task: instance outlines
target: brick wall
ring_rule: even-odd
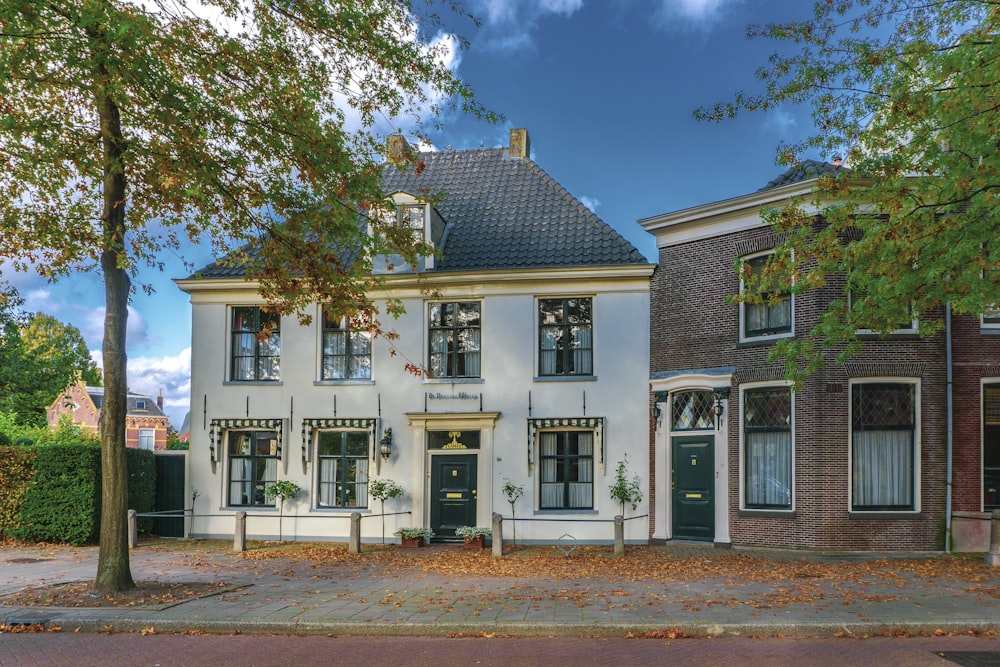
[[[739,510],[739,384],[782,379],[784,365],[766,360],[774,343],[739,344],[739,306],[726,303],[726,296],[738,292],[739,282],[733,266],[737,257],[774,246],[773,234],[766,226],[757,229],[660,249],[659,265],[651,284],[651,373],[731,366],[736,368],[728,418],[729,438],[728,448],[730,533],[733,544],[802,548],[858,549],[938,549],[943,547],[945,491],[945,350],[942,332],[923,338],[908,336],[865,340],[862,349],[844,365],[832,360],[838,350],[831,350],[826,367],[808,378],[794,397],[795,511],[777,516]],[[889,376],[920,379],[920,513],[863,519],[849,511],[850,469],[849,465],[849,379]],[[829,301],[843,289],[834,279],[825,289],[795,298],[795,332],[798,337],[809,331]]]

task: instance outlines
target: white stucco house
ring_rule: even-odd
[[[232,536],[235,511],[246,511],[248,537],[272,539],[279,534],[279,511],[263,491],[274,480],[291,480],[304,490],[283,507],[283,539],[347,540],[351,512],[362,512],[362,540],[382,539],[381,506],[369,497],[368,482],[375,478],[397,481],[406,495],[385,502],[385,535],[401,527],[427,527],[446,539],[461,525],[489,526],[493,511],[503,514],[508,535],[512,510],[501,490],[507,480],[525,488],[515,507],[517,542],[553,542],[567,534],[582,543],[613,541],[613,518],[621,509],[608,492],[618,460],[627,460],[630,477],[637,474],[644,490],[649,484],[648,352],[650,264],[636,249],[531,161],[527,131],[514,129],[509,147],[424,154],[421,172],[385,167],[384,190],[393,193],[397,212],[437,250],[417,274],[395,270],[386,279],[386,288],[403,301],[407,312],[394,322],[396,357],[383,337],[372,338],[315,304],[311,325],[267,314],[254,284],[214,263],[177,283],[190,297],[193,308],[190,483],[197,496],[190,533],[203,537]],[[646,498],[626,522],[626,541],[646,542],[649,532]],[[272,338],[259,342],[256,335],[266,318],[275,318]],[[430,370],[421,377],[405,370],[404,358]],[[426,192],[439,193],[432,205],[420,197]],[[430,298],[420,283],[437,291]]]

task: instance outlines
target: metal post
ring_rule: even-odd
[[[494,512],[492,515],[492,557],[503,557],[503,535],[502,526],[503,520],[501,514]]]
[[[137,542],[137,510],[129,509],[127,514],[128,528],[128,546],[132,549],[136,548]]]
[[[624,540],[624,517],[621,515],[616,515],[614,519],[614,557],[622,557],[625,555]]]
[[[1000,566],[1000,509],[993,509],[991,513],[991,529],[990,548],[985,557],[985,561],[988,565],[995,566]]]
[[[246,550],[246,511],[236,511],[235,516],[234,547],[234,552],[242,552]]]
[[[350,554],[357,554],[361,553],[361,521],[362,515],[358,512],[353,512],[350,516],[349,551]]]

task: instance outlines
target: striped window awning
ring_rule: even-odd
[[[282,456],[282,440],[284,420],[279,418],[275,419],[245,418],[234,418],[230,419],[211,419],[209,433],[211,458],[213,462],[218,461],[223,438],[223,431],[234,429],[256,429],[273,430],[277,432],[277,455],[280,460]]]
[[[527,419],[528,435],[528,462],[529,472],[534,466],[534,452],[537,448],[538,434],[539,430],[556,430],[562,428],[592,429],[594,433],[594,445],[600,467],[604,470],[604,439],[605,417],[575,417],[571,418],[531,418]]]
[[[375,456],[375,437],[377,430],[377,419],[373,418],[303,418],[301,432],[302,460],[307,462],[311,460],[312,432],[318,429],[346,429],[367,430],[369,434],[369,447],[373,460]]]

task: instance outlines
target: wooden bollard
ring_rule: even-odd
[[[616,515],[614,519],[614,557],[623,557],[625,554],[624,539],[624,517],[621,515]]]
[[[132,549],[136,548],[137,544],[138,531],[137,530],[137,512],[133,509],[129,509],[127,514],[128,528],[128,546]]]
[[[503,557],[503,532],[502,528],[503,520],[501,514],[493,512],[492,517],[492,524],[491,528],[492,536],[492,557]]]
[[[353,512],[350,516],[349,551],[350,554],[357,554],[361,553],[361,521],[362,515],[358,512]]]
[[[234,552],[242,552],[246,550],[246,511],[236,511],[235,516],[234,545]]]

